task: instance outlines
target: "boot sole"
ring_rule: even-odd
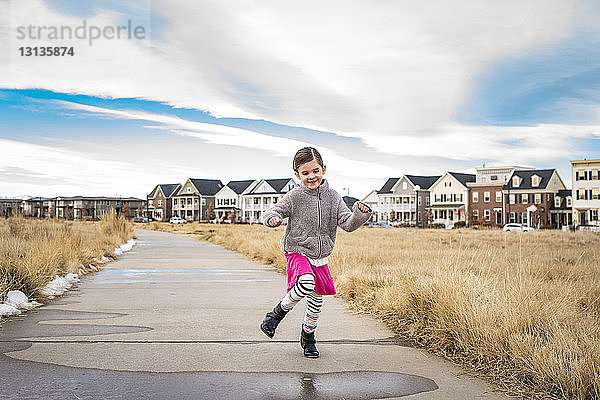
[[[275,334],[270,335],[263,327],[261,323],[260,327],[261,331],[267,336],[272,339],[274,335]]]

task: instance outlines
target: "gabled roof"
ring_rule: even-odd
[[[149,198],[153,198],[156,196],[156,192],[160,186],[160,188],[165,198],[168,198],[175,194],[175,192],[181,185],[177,183],[178,184],[158,184],[152,191],[149,195]]]
[[[240,181],[231,181],[225,186],[227,186],[234,191],[238,195],[243,193],[254,181],[255,180],[242,180]]]
[[[508,190],[512,189],[516,190],[539,189],[545,189],[548,185],[550,183],[550,179],[556,170],[554,169],[547,169],[543,170],[515,170],[507,183],[503,188]],[[535,187],[531,185],[531,177],[534,175],[540,176],[541,180],[539,185]],[[523,179],[521,183],[518,187],[513,185],[513,176],[518,176]]]
[[[376,192],[379,194],[392,193],[392,191],[391,191],[394,186],[398,181],[401,178],[389,178],[382,187],[379,191]]]
[[[467,183],[470,182],[475,182],[476,180],[476,175],[472,174],[459,173],[453,172],[448,172],[448,173],[458,180],[463,186],[467,187]]]
[[[414,186],[418,185],[422,189],[429,189],[433,183],[437,181],[441,176],[421,176],[409,175],[405,175],[406,177],[413,185]]]
[[[190,178],[190,180],[200,194],[204,196],[213,196],[224,186],[220,180],[206,179],[194,179]]]
[[[557,194],[557,196],[562,197],[560,198],[565,198],[571,196],[572,196],[572,190],[566,189],[564,190],[559,190]]]
[[[291,179],[292,178],[288,178],[286,179],[266,179],[265,182],[266,182],[275,189],[276,192],[280,193],[281,191],[285,186]]]

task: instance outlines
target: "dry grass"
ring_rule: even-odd
[[[21,290],[30,298],[41,300],[45,297],[39,291],[57,275],[65,275],[69,273],[77,273],[82,264],[87,265],[95,258],[111,255],[114,249],[133,236],[131,224],[113,214],[109,214],[99,222],[71,222],[47,220],[35,220],[20,218],[10,218],[6,220],[0,220],[0,303],[4,300],[9,290]]]
[[[600,235],[589,232],[568,233],[548,231],[520,234],[497,231],[388,229],[362,229],[353,233],[340,232],[330,265],[339,293],[355,310],[376,315],[397,332],[422,346],[490,379],[509,392],[532,398],[600,399]],[[198,225],[174,226],[155,224],[155,229],[191,234],[245,254],[260,261],[273,264],[282,272],[285,268],[284,259],[278,246],[284,228],[270,229],[260,226]]]

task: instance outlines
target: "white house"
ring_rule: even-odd
[[[250,186],[248,190],[242,194],[242,208],[243,218],[245,222],[256,223],[262,223],[262,212],[272,207],[273,204],[276,204],[283,195],[298,185],[291,177],[284,179],[263,179]]]
[[[467,185],[468,182],[475,182],[476,175],[451,172],[447,172],[434,183],[430,187],[430,206],[429,210],[432,214],[433,219],[432,223],[442,223],[449,227],[460,221],[467,223],[468,210],[468,201],[469,189]]]
[[[215,195],[215,216],[218,221],[227,221],[243,219],[243,212],[242,207],[243,199],[242,195],[248,192],[259,182],[255,180],[243,180],[239,181],[231,181],[221,188]]]
[[[600,225],[599,219],[600,207],[600,158],[593,160],[581,160],[571,161],[572,169],[572,182],[573,222],[578,225]]]

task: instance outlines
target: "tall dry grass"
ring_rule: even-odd
[[[497,231],[389,229],[362,229],[350,234],[340,231],[334,252],[330,258],[330,267],[339,293],[355,310],[376,315],[397,332],[422,346],[490,379],[510,393],[536,398],[600,399],[600,235],[589,232],[572,233],[545,231],[521,234]],[[284,228],[270,229],[260,226],[194,225],[172,227],[161,223],[157,229],[191,234],[240,252],[260,261],[273,264],[282,272],[285,268],[285,262],[278,245]]]
[[[26,219],[17,217],[0,221],[0,302],[4,301],[9,290],[22,290],[29,298],[43,299],[44,297],[40,290],[57,275],[65,275],[69,273],[77,273],[82,264],[87,265],[95,258],[111,255],[114,249],[133,236],[133,229],[130,223],[113,213],[107,215],[98,222],[82,222]]]

